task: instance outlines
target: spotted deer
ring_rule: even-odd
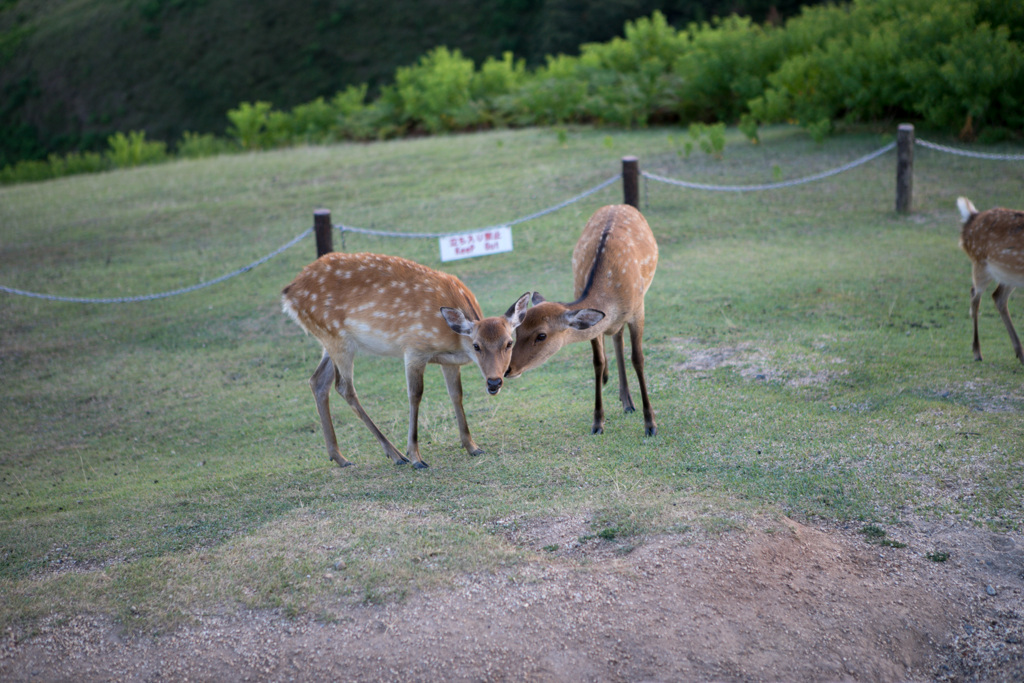
[[[599,434],[604,430],[605,419],[601,392],[608,379],[608,365],[604,344],[604,335],[611,335],[617,360],[620,400],[626,413],[635,412],[626,377],[623,335],[628,325],[630,339],[632,364],[637,376],[641,395],[646,436],[655,436],[657,429],[645,379],[642,340],[645,319],[644,297],[651,284],[657,266],[658,248],[648,223],[638,210],[626,204],[602,207],[589,219],[574,250],[572,264],[576,300],[570,303],[547,302],[539,293],[533,293],[532,304],[518,330],[510,364],[505,376],[513,378],[545,362],[567,343],[591,341],[596,385],[592,433]]]
[[[1015,288],[1024,286],[1024,212],[998,208],[979,212],[967,197],[958,197],[957,204],[963,220],[959,245],[972,262],[972,282],[970,311],[973,321],[973,352],[976,361],[982,360],[978,335],[978,318],[981,296],[990,281],[994,280],[997,284],[992,296],[996,307],[1008,332],[1015,354],[1020,362],[1024,364],[1024,353],[1008,310],[1008,299]]]
[[[457,278],[394,255],[328,253],[308,266],[282,291],[282,309],[323,346],[323,357],[309,381],[314,395],[329,458],[342,467],[352,464],[340,453],[329,407],[331,383],[376,438],[395,465],[412,462],[415,468],[427,468],[418,448],[418,412],[424,385],[424,374],[427,363],[440,364],[458,424],[462,444],[471,456],[484,453],[470,435],[462,400],[461,366],[474,361],[484,376],[489,395],[500,392],[513,345],[513,333],[524,317],[530,293],[523,294],[502,317],[483,318],[476,296]],[[403,358],[409,399],[408,452],[402,455],[373,422],[359,402],[353,382],[354,357],[359,353]]]

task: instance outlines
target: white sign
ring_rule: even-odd
[[[464,233],[444,236],[439,238],[440,250],[440,257],[442,262],[512,251],[513,249],[511,226],[501,226],[470,233]]]

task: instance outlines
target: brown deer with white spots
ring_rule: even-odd
[[[618,367],[619,397],[626,413],[635,412],[626,377],[623,335],[627,326],[630,334],[632,364],[638,379],[641,396],[646,436],[655,436],[657,430],[645,380],[642,341],[645,320],[644,297],[652,282],[657,265],[658,247],[647,221],[638,210],[626,204],[602,207],[591,217],[575,247],[572,259],[576,300],[567,304],[546,301],[539,293],[533,293],[533,303],[518,330],[507,377],[513,378],[545,362],[567,343],[591,341],[596,382],[595,403],[592,434],[603,433],[605,421],[601,392],[608,379],[608,365],[604,343],[604,335],[612,336]]]
[[[527,311],[529,293],[522,295],[503,317],[484,318],[475,296],[458,278],[396,256],[369,254],[328,253],[304,269],[282,292],[283,310],[323,345],[323,356],[310,381],[330,459],[343,467],[351,464],[339,451],[329,407],[331,383],[372,433],[395,464],[413,463],[415,468],[427,468],[418,448],[418,412],[424,385],[424,372],[428,363],[440,364],[457,419],[462,445],[474,456],[484,452],[470,436],[462,401],[461,366],[474,361],[484,375],[488,392],[493,395],[500,391],[504,372],[510,360],[514,331]],[[358,400],[353,382],[354,357],[359,353],[403,358],[409,399],[408,456],[401,454],[369,417]]]
[[[964,221],[961,230],[960,246],[972,262],[972,280],[970,312],[973,320],[973,352],[976,361],[982,360],[978,335],[978,318],[981,296],[990,281],[995,281],[997,285],[992,296],[996,307],[1008,332],[1016,357],[1024,364],[1024,352],[1010,317],[1008,309],[1008,299],[1015,288],[1024,286],[1024,212],[999,208],[978,212],[971,201],[965,197],[958,197],[957,204]]]

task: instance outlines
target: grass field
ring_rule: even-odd
[[[998,530],[1019,529],[1024,509],[1024,375],[988,295],[982,304],[982,364],[970,355],[969,262],[958,249],[957,195],[967,194],[978,207],[1023,207],[1024,163],[964,159],[917,148],[914,213],[894,214],[894,153],[828,180],[772,192],[735,194],[689,191],[651,182],[642,186],[643,208],[660,244],[660,266],[647,299],[645,350],[659,436],[645,440],[641,417],[619,412],[612,378],[605,435],[590,436],[593,384],[589,344],[571,347],[491,398],[473,365],[463,372],[469,425],[486,454],[472,459],[463,451],[439,370],[428,372],[419,439],[429,471],[394,467],[338,396],[333,399],[339,442],[356,467],[341,470],[327,460],[307,379],[319,360],[319,347],[279,311],[279,291],[315,254],[311,237],[252,272],[200,291],[151,302],[106,305],[50,302],[0,293],[0,628],[88,611],[111,613],[128,626],[159,631],[198,614],[250,606],[332,618],[331,604],[399,599],[410,590],[444,584],[460,574],[530,561],[562,561],[558,547],[539,553],[515,542],[513,531],[568,517],[588,519],[593,539],[626,551],[652,533],[695,537],[739,528],[758,515],[894,524],[913,518],[946,516]],[[798,130],[776,128],[756,147],[732,131],[722,161],[697,152],[686,159],[667,131],[530,130],[222,157],[0,189],[0,285],[78,297],[122,297],[171,290],[212,279],[265,255],[310,227],[316,207],[348,225],[410,231],[454,231],[501,223],[562,201],[619,172],[621,156],[634,153],[647,171],[706,183],[766,183],[833,168],[880,147],[888,138],[860,131],[816,145]],[[615,185],[582,202],[514,229],[514,253],[444,264],[472,288],[488,316],[502,312],[525,290],[563,301],[571,297],[570,254],[581,227],[596,207],[622,200]],[[408,409],[400,362],[362,357],[356,364],[356,384],[368,413],[403,447]],[[381,239],[348,234],[344,249],[399,254],[438,268],[437,241]],[[1024,322],[1018,296],[1010,309]]]

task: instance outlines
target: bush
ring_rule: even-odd
[[[50,155],[48,159],[53,177],[99,172],[110,169],[110,161],[97,152],[72,152],[62,157],[56,154]]]
[[[535,71],[534,76],[527,81],[517,94],[514,121],[517,125],[552,125],[582,119],[583,105],[587,97],[588,85],[579,75],[579,62],[577,58],[560,55],[556,57],[546,57],[546,64]]]
[[[192,159],[210,157],[237,151],[238,147],[230,141],[217,137],[212,134],[203,134],[185,131],[182,138],[177,144],[176,151],[178,156]]]
[[[6,166],[0,173],[0,181],[6,184],[24,182],[36,182],[50,179],[54,177],[51,165],[47,161],[31,160],[22,160],[13,165]]]
[[[470,88],[474,75],[474,65],[472,60],[463,57],[459,50],[450,51],[443,46],[430,51],[414,66],[397,68],[394,85],[387,88],[382,96],[393,104],[400,123],[413,128],[422,128],[431,133],[438,133],[472,125],[474,117],[470,116]]]
[[[641,18],[624,26],[625,38],[616,38],[607,43],[583,45],[579,72],[590,83],[590,94],[585,105],[586,115],[594,120],[626,126],[645,125],[653,115],[662,120],[678,118],[680,91],[684,86],[684,80],[674,71],[675,64],[688,51],[689,37],[669,26],[663,14],[655,11],[650,18]]]
[[[1024,29],[1024,12],[996,11],[1003,6],[996,0],[971,3],[948,3],[943,0],[862,0],[848,7],[815,7],[786,23],[785,38],[788,57],[768,79],[769,88],[749,102],[752,114],[762,121],[795,121],[820,130],[825,120],[847,119],[860,121],[895,116],[923,119],[926,125],[972,133],[974,124],[1024,126],[1024,52],[1021,45],[1011,39],[1012,27],[1006,25],[995,27],[982,19],[987,16],[1008,16],[1019,32]]]
[[[268,120],[272,105],[268,102],[259,101],[254,103],[242,102],[237,109],[231,110],[226,114],[231,124],[226,132],[245,150],[261,149],[265,146]]]
[[[777,69],[786,55],[786,47],[781,30],[756,25],[746,18],[732,16],[723,20],[715,19],[712,23],[694,24],[688,28],[688,48],[676,61],[673,71],[681,83],[679,114],[685,120],[734,122],[748,111],[748,101],[763,93],[770,74]]]
[[[107,139],[109,149],[106,156],[115,167],[124,168],[160,162],[167,159],[167,146],[165,142],[159,141],[146,141],[144,131],[131,131],[128,135],[118,132]]]

